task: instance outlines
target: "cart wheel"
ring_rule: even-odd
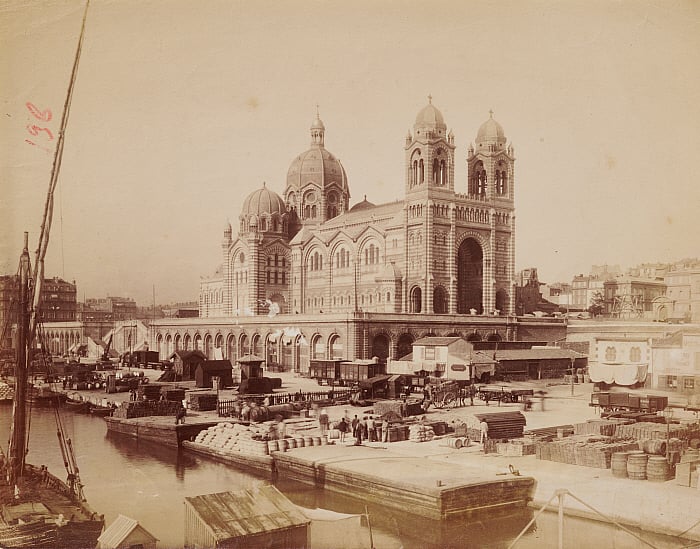
[[[447,394],[446,394],[443,400],[443,405],[447,407],[453,407],[456,402],[456,395],[453,393],[449,393]]]
[[[511,395],[507,393],[503,393],[501,396],[501,400],[503,403],[507,403],[511,402]]]
[[[486,397],[484,393],[483,392],[479,392],[478,394],[478,398],[481,400],[486,400]]]
[[[444,407],[445,405],[445,399],[443,396],[443,399],[433,401],[432,403],[435,407],[440,409]]]

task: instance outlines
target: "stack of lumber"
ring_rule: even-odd
[[[526,422],[525,416],[519,411],[505,411],[507,412],[484,413],[473,414],[480,424],[483,419],[488,425],[488,439],[511,439],[522,438],[524,429]],[[479,425],[469,425],[468,421],[469,427],[473,429],[479,429]]]
[[[158,384],[143,384],[138,387],[137,392],[140,400],[160,400],[161,391],[164,385]]]
[[[14,397],[14,388],[8,384],[0,381],[0,401],[7,400],[12,400]]]
[[[374,403],[373,408],[375,414],[384,417],[388,413],[394,414],[400,417],[406,417],[406,404],[401,400],[382,400]]]
[[[579,435],[546,442],[537,443],[535,454],[538,459],[546,460],[575,465],[598,468],[610,468],[611,457],[613,453],[634,450],[638,450],[638,442],[631,440],[622,440],[610,437]]]
[[[617,427],[622,421],[599,419],[595,420],[590,420],[584,423],[578,423],[573,425],[573,434],[578,435],[594,435],[615,436]]]
[[[522,438],[524,439],[513,440],[506,442],[500,442],[496,444],[496,453],[505,456],[518,456],[531,455],[536,453],[536,444],[534,440],[529,438]]]
[[[216,410],[217,404],[217,397],[216,393],[191,392],[188,396],[189,409],[197,411],[203,411]]]
[[[177,402],[182,402],[185,398],[185,389],[165,386],[161,389],[161,393],[166,401],[170,401]]]
[[[433,439],[435,435],[432,427],[422,424],[414,424],[409,427],[409,436],[408,440],[415,442],[424,442],[429,441]]]
[[[668,426],[668,432],[666,425],[653,422],[640,422],[617,426],[617,435],[621,437],[640,439],[652,439],[683,438],[687,437],[688,433],[687,427],[676,424],[672,424]]]
[[[113,413],[113,417],[125,419],[153,416],[175,416],[180,408],[181,403],[164,401],[129,401],[122,403]]]
[[[539,441],[547,442],[559,437],[560,436],[570,436],[575,433],[573,425],[560,425],[562,426],[557,426],[528,430],[526,433],[530,435],[534,435]]]

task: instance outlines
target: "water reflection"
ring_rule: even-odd
[[[220,463],[158,444],[137,441],[127,436],[108,433],[104,419],[67,412],[62,415],[67,436],[72,439],[87,499],[98,512],[104,513],[108,524],[120,513],[136,519],[159,540],[158,548],[181,547],[184,539],[184,497],[250,488],[265,481],[253,474],[242,472]],[[506,548],[533,516],[531,509],[505,515],[485,513],[467,520],[436,522],[368,504],[374,547],[385,549],[502,548]],[[565,547],[636,549],[641,543],[621,530],[601,523],[566,517],[564,537]],[[28,461],[37,465],[46,464],[52,472],[61,478],[65,478],[62,459],[58,448],[53,413],[49,410],[35,410],[32,419]],[[364,514],[365,504],[362,500],[313,488],[282,479],[276,484],[294,503],[307,508],[322,508],[344,513]],[[363,549],[369,547],[369,527],[365,521],[359,526],[333,526],[328,533],[314,539],[313,549]],[[531,549],[557,546],[557,514],[545,513],[517,544],[517,549]],[[684,543],[675,538],[641,533],[643,538],[659,549],[676,549]],[[6,451],[9,432],[10,409],[3,406],[0,410],[0,439]]]

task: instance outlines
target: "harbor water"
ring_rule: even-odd
[[[108,525],[120,514],[136,519],[159,540],[158,548],[182,547],[184,539],[184,497],[223,491],[234,491],[254,487],[265,480],[226,465],[184,452],[109,433],[102,418],[65,411],[60,414],[67,435],[72,441],[88,501],[97,512],[104,514]],[[508,546],[535,514],[529,509],[504,516],[483,515],[469,520],[436,523],[370,506],[371,537],[376,548],[435,549],[447,547],[504,548]],[[640,541],[614,526],[592,521],[566,517],[564,532],[564,547],[633,549],[640,546]],[[66,478],[57,441],[54,412],[50,410],[33,410],[28,461],[36,465],[45,464],[58,478]],[[315,522],[312,535],[313,548],[370,548],[370,530],[365,519],[335,523]],[[295,503],[306,508],[321,508],[343,513],[364,513],[365,507],[362,501],[280,479],[276,485]],[[517,544],[518,548],[556,547],[558,536],[557,514],[543,513]],[[683,540],[636,531],[642,538],[656,548],[675,548],[684,546]],[[11,406],[1,406],[0,411],[0,434],[3,450],[7,451]]]

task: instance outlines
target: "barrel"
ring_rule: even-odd
[[[268,442],[268,448],[269,452],[279,451],[279,445],[277,440],[271,440],[269,441]]]
[[[328,443],[328,437],[327,435],[323,435],[322,437],[321,435],[321,445],[327,445]]]
[[[462,448],[462,439],[458,438],[451,438],[447,440],[447,446],[451,448],[460,449]]]
[[[304,439],[304,444],[306,447],[310,447],[314,445],[313,442],[313,437],[309,436],[305,436]]]
[[[300,448],[305,446],[305,441],[304,437],[299,436],[294,438],[296,445],[297,448]]]
[[[627,469],[629,452],[614,452],[611,457],[611,469],[613,477],[624,478],[628,477]]]
[[[289,438],[291,439],[287,439],[287,448],[289,449],[293,449],[297,447],[297,441],[293,438]]]
[[[667,459],[662,456],[649,456],[647,466],[646,474],[649,481],[662,482],[669,480],[670,476],[670,470]]]
[[[321,446],[322,441],[320,436],[315,436],[317,437],[313,437],[313,446]]]
[[[629,454],[627,461],[627,474],[630,479],[639,480],[646,480],[646,474],[648,455],[640,451],[634,451]]]
[[[462,447],[465,448],[470,446],[471,445],[471,441],[469,437],[466,437],[462,438]]]
[[[641,448],[645,453],[655,455],[661,455],[665,456],[666,454],[667,445],[666,441],[657,439],[647,439],[642,441]]]
[[[278,443],[278,450],[283,452],[287,450],[288,448],[288,440],[290,439],[281,439],[277,441]]]

